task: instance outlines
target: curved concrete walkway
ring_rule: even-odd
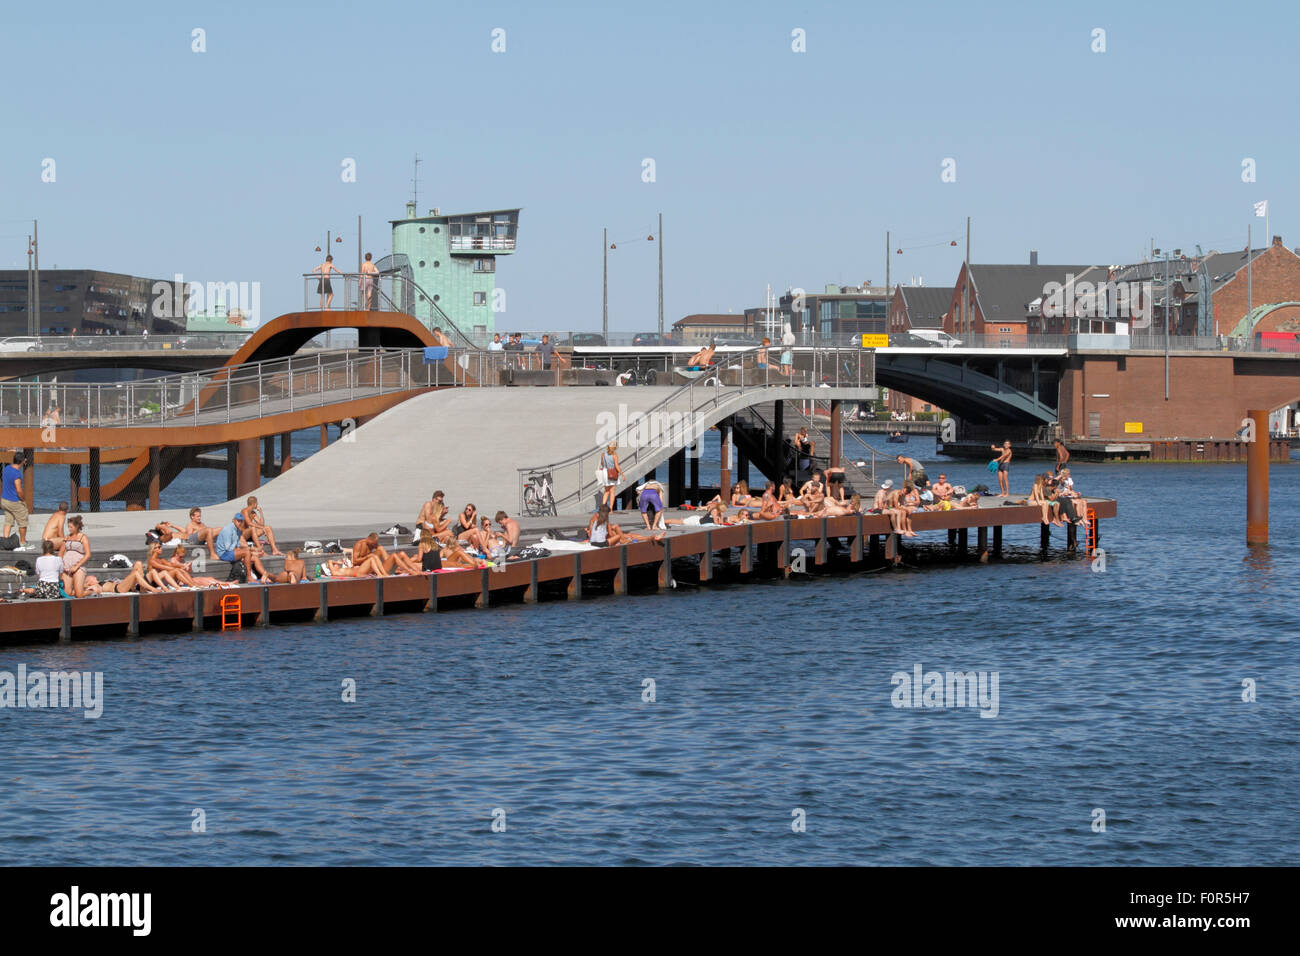
[[[383,530],[396,521],[411,527],[420,508],[436,489],[442,489],[453,510],[474,501],[480,513],[490,517],[500,508],[516,516],[520,494],[517,470],[563,459],[588,450],[604,439],[610,423],[645,412],[679,390],[670,386],[645,387],[493,388],[446,389],[417,396],[387,411],[254,491],[279,541],[297,542],[307,538],[326,539],[364,529]],[[117,541],[136,542],[160,519],[183,525],[187,519],[183,510],[82,513],[97,554]],[[721,401],[700,415],[695,426],[707,428],[745,406],[775,399],[859,399],[859,389],[776,387],[721,390]],[[627,469],[626,479],[632,482],[669,458],[676,449],[665,444],[642,453],[636,466]],[[202,502],[206,524],[223,526],[243,504],[242,500],[217,503]],[[44,521],[33,516],[34,538]],[[566,510],[588,514],[586,507]]]

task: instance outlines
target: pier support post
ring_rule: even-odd
[[[731,493],[731,458],[733,451],[730,418],[719,423],[720,443],[720,495],[724,503],[729,501]]]
[[[896,564],[901,562],[899,542],[899,535],[895,533],[891,533],[886,536],[884,544],[885,548],[885,559]]]
[[[582,595],[582,564],[581,560],[582,552],[576,552],[573,556],[573,571],[568,590],[568,597],[571,599],[581,599]]]
[[[1002,555],[1002,547],[1003,527],[1001,525],[993,527],[993,535],[992,556],[999,559]]]
[[[857,528],[851,542],[850,553],[850,559],[853,564],[860,564],[864,559],[863,548],[865,517],[860,514],[857,517]]]
[[[480,586],[479,593],[476,599],[475,604],[476,609],[488,609],[490,606],[490,574],[493,572],[488,568],[480,568]]]
[[[830,403],[830,421],[829,425],[830,437],[830,443],[828,467],[837,467],[841,466],[842,440],[842,404],[840,399],[833,399]]]
[[[262,444],[262,459],[259,474],[261,478],[268,478],[273,476],[275,472],[274,467],[274,436],[268,435],[263,437]]]
[[[949,550],[954,550],[957,545],[957,529],[949,529],[947,533],[948,544]]]
[[[1048,524],[1042,524],[1040,527],[1040,550],[1046,552],[1050,546],[1050,532],[1051,526]]]
[[[35,448],[26,448],[23,450],[24,460],[21,471],[23,491],[22,496],[24,504],[30,513],[34,508],[34,480]]]
[[[1072,552],[1077,551],[1077,526],[1072,522],[1067,525],[1067,551]]]
[[[780,568],[784,576],[788,578],[791,571],[790,563],[791,553],[791,532],[789,519],[782,522],[783,528],[783,539],[778,554],[778,560]]]
[[[263,585],[259,589],[260,608],[256,623],[256,627],[263,628],[269,627],[270,622],[270,612],[269,605],[270,591],[269,586]]]
[[[381,617],[384,615],[384,578],[375,578],[375,602],[372,608],[370,616]]]
[[[868,558],[873,559],[877,558],[881,552],[881,543],[879,535],[873,534],[868,537]]]
[[[238,450],[239,446],[237,442],[226,443],[226,497],[230,500],[235,499],[239,493],[238,470]]]
[[[666,504],[671,507],[679,506],[684,499],[686,449],[682,449],[671,456],[669,460],[668,471],[668,499]]]
[[[78,463],[70,464],[69,477],[69,505],[72,512],[80,512],[80,498],[82,475],[82,466]]]
[[[828,519],[824,517],[820,519],[819,537],[816,544],[814,561],[816,565],[822,565],[826,563],[828,546],[827,525]]]
[[[746,531],[746,543],[742,550],[740,573],[747,575],[752,573],[754,565],[754,549],[755,547],[753,526],[750,522],[745,525]]]
[[[689,461],[689,500],[694,503],[699,503],[699,458],[701,451],[699,438],[690,448]]]
[[[968,528],[960,528],[958,531],[958,552],[963,558],[966,554],[968,549]]]
[[[664,554],[658,577],[658,582],[660,589],[665,589],[675,587],[672,571],[672,556],[671,537],[665,537],[662,543]]]
[[[786,472],[788,463],[787,454],[787,446],[784,433],[784,401],[779,399],[774,402],[773,424],[774,436],[780,458],[778,473],[772,477],[779,485]]]
[[[278,471],[281,475],[288,471],[291,466],[291,432],[285,432],[280,434],[280,458]]]
[[[139,605],[140,595],[137,593],[131,593],[127,595],[128,599],[128,610],[129,614],[126,635],[132,638],[138,638],[140,635],[140,624]]]
[[[989,557],[988,550],[988,526],[982,526],[977,529],[977,549],[978,557],[981,562],[987,562]]]
[[[705,541],[703,553],[700,555],[699,574],[699,579],[701,583],[706,583],[710,581],[712,576],[712,561],[713,555],[712,530],[706,530],[704,534]]]
[[[88,449],[89,483],[88,491],[89,507],[92,512],[99,512],[101,504],[101,448],[96,447]]]
[[[538,591],[539,585],[539,578],[538,563],[535,559],[529,561],[530,577],[530,582],[523,595],[523,603],[538,603],[539,597]],[[431,576],[432,579],[437,576]]]
[[[1247,412],[1254,426],[1254,440],[1250,442],[1247,451],[1247,545],[1268,545],[1269,535],[1269,446],[1268,411],[1255,409]]]
[[[61,620],[58,643],[63,644],[70,643],[72,638],[72,599],[65,599],[61,602],[62,606]]]
[[[204,604],[203,591],[194,591],[192,631],[197,632],[203,631],[204,627]]]
[[[425,612],[438,612],[438,575],[434,574],[428,575],[429,591],[429,597],[424,609]],[[532,562],[535,568],[536,563]]]
[[[236,455],[237,463],[237,486],[236,491],[232,498],[240,498],[250,495],[259,485],[259,453],[258,442],[256,438],[242,439],[236,443],[237,449]]]
[[[159,510],[161,477],[160,472],[160,449],[156,446],[151,446],[148,451],[149,462],[148,467],[148,506],[150,510]]]
[[[620,566],[615,578],[614,585],[614,592],[618,595],[626,595],[629,593],[628,582],[628,568],[627,545],[622,545],[619,550]]]
[[[324,450],[328,444],[328,424],[320,424],[320,439],[319,446],[320,450]]]
[[[318,609],[314,620],[319,623],[326,623],[329,619],[328,594],[328,583],[325,581],[319,581],[319,600]]]

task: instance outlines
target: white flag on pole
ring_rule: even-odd
[[[1253,203],[1256,217],[1263,218],[1267,216],[1267,207],[1268,203],[1266,200]]]

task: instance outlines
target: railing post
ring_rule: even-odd
[[[289,412],[294,411],[294,379],[292,367],[292,356],[289,356],[287,365],[289,380]]]

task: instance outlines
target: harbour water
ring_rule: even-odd
[[[1082,491],[1119,498],[1120,518],[1104,526],[1105,572],[1081,558],[1038,560],[1036,528],[1009,529],[1005,562],[679,590],[643,596],[99,643],[0,648],[0,670],[74,670],[104,673],[103,716],[87,720],[79,710],[0,709],[4,786],[0,790],[0,864],[62,864],[1287,864],[1300,852],[1297,706],[1300,702],[1295,596],[1300,585],[1300,467],[1272,467],[1272,547],[1249,554],[1244,545],[1244,467],[1086,464],[1075,470]],[[998,673],[997,717],[983,718],[978,707],[896,708],[892,675],[922,670]],[[985,474],[979,464],[943,463],[950,477],[973,485]],[[173,485],[177,505],[206,490]],[[342,701],[346,680],[355,680],[356,702]],[[220,472],[193,478],[225,486]]]

